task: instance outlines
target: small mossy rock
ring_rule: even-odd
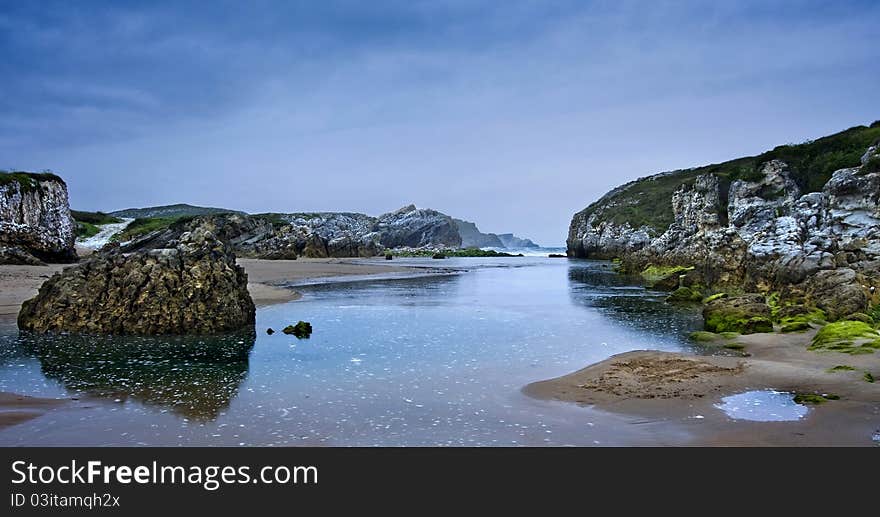
[[[641,276],[644,280],[647,287],[649,288],[670,291],[675,290],[680,284],[680,277],[685,273],[694,269],[694,267],[676,266],[661,266],[649,265],[641,272]]]
[[[688,287],[679,287],[666,298],[666,301],[671,302],[701,302],[702,296],[699,291],[697,291]]]
[[[770,309],[763,296],[755,294],[716,299],[706,304],[703,309],[704,327],[706,331],[715,332],[738,332],[742,334],[748,334],[762,332],[772,332],[773,328],[770,318]]]
[[[874,325],[875,321],[872,317],[866,314],[862,313],[854,313],[845,317],[844,320],[849,321],[860,321],[866,323],[870,325]]]
[[[385,256],[385,260],[393,260],[393,255],[390,253],[386,253]]]
[[[439,253],[435,253],[432,255],[432,259],[445,259],[446,257],[447,256],[443,253],[441,253],[437,252]]]
[[[701,342],[709,342],[716,341],[722,338],[722,336],[718,334],[712,332],[702,331],[694,331],[689,334],[689,338],[694,341]]]
[[[282,330],[283,333],[289,335],[293,335],[299,339],[305,339],[309,338],[312,333],[312,327],[310,323],[304,321],[300,321],[294,325],[289,325]]]
[[[834,351],[852,354],[864,354],[873,353],[873,343],[880,341],[880,334],[873,329],[871,325],[861,321],[852,321],[843,320],[827,324],[816,333],[808,350],[819,351]]]
[[[805,322],[794,322],[782,326],[779,332],[786,333],[805,331],[812,328],[810,324]]]

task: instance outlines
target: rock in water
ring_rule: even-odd
[[[17,173],[0,173],[0,248],[17,248],[24,251],[25,255],[15,252],[20,257],[25,257],[16,263],[35,263],[26,257],[27,253],[40,260],[59,262],[70,262],[77,259],[74,247],[75,229],[69,206],[67,186],[61,178],[51,173]]]
[[[252,326],[255,320],[255,307],[247,289],[247,274],[236,263],[230,248],[204,228],[182,234],[173,248],[158,249],[125,255],[117,250],[97,255],[52,277],[44,283],[36,297],[24,303],[18,317],[19,329],[38,332],[63,332],[105,334],[215,334]]]
[[[299,339],[309,338],[312,332],[312,325],[308,322],[302,321],[298,321],[298,323],[294,325],[289,325],[283,329],[282,333],[289,335],[293,335]]]

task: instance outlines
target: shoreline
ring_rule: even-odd
[[[377,259],[361,258],[322,258],[318,259],[302,258],[295,260],[273,260],[238,258],[237,263],[243,267],[248,275],[248,289],[254,302],[259,307],[296,300],[302,297],[293,287],[303,285],[341,281],[356,281],[374,279],[395,279],[442,274],[451,274],[452,270],[412,266],[403,266],[379,263]],[[35,296],[41,284],[55,273],[75,264],[51,264],[43,266],[17,265],[0,265],[0,320],[15,320],[23,302]]]
[[[343,259],[331,258],[323,259],[271,260],[239,258],[236,262],[243,267],[248,275],[248,290],[256,306],[261,307],[298,300],[303,296],[289,285],[301,285],[305,282],[357,281],[378,278],[396,279],[441,274],[437,271],[426,272],[426,268],[383,264],[374,259]],[[52,264],[41,266],[17,265],[0,265],[0,323],[14,324],[22,303],[36,295],[43,282],[53,274],[75,264]],[[10,392],[0,391],[0,429],[18,424],[39,417],[56,408],[68,404],[71,399],[61,398],[57,399],[36,397]]]
[[[863,380],[864,371],[880,373],[880,358],[878,354],[852,355],[836,352],[813,352],[806,349],[816,330],[802,333],[788,334],[765,333],[740,336],[734,339],[750,356],[742,357],[639,350],[616,355],[570,374],[529,384],[522,388],[524,394],[537,399],[562,401],[617,414],[645,417],[672,426],[689,434],[691,438],[685,445],[777,446],[874,446],[872,436],[880,427],[880,385]],[[715,405],[724,397],[748,391],[769,389],[793,393],[837,395],[840,399],[806,405],[810,411],[801,420],[768,422],[733,419]],[[837,365],[851,366],[851,371],[829,371]]]

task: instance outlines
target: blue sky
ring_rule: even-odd
[[[563,243],[571,215],[616,185],[650,173],[720,161],[878,120],[880,2],[861,2],[463,2],[274,2],[28,2],[0,0],[0,167],[33,170],[52,169],[67,179],[74,208],[107,211],[126,207],[185,202],[258,212],[340,210],[381,214],[411,202],[477,222],[483,231],[515,232],[548,244]]]

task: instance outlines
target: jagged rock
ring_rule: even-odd
[[[9,265],[28,265],[45,266],[46,264],[42,261],[38,259],[22,248],[17,246],[8,247],[6,246],[0,246],[0,265],[4,264]]]
[[[456,248],[461,247],[462,241],[456,224],[452,218],[434,210],[417,208],[413,205],[409,205],[398,210],[379,217],[374,227],[374,231],[380,235],[379,241],[381,245],[388,248],[407,247],[442,246]]]
[[[215,214],[182,219],[161,230],[151,233],[125,245],[122,249],[129,251],[173,246],[181,234],[203,227],[231,245],[238,256],[269,259],[293,259],[299,256],[314,258],[339,257],[371,257],[380,255],[385,248],[409,246],[418,247],[436,246],[446,248],[459,246],[461,240],[452,218],[435,211],[408,206],[398,211],[375,218],[363,214],[345,213],[320,213],[251,215],[236,213]]]
[[[247,289],[247,275],[241,267],[237,266],[230,247],[202,227],[180,236],[175,247],[138,252],[126,255],[118,251],[97,254],[85,261],[56,274],[44,283],[36,297],[24,303],[18,317],[19,328],[26,331],[107,334],[212,334],[225,332],[254,325],[255,307]]]
[[[866,312],[868,305],[868,297],[858,280],[857,272],[849,268],[838,268],[838,269],[820,271],[811,277],[806,283],[805,293],[808,301],[825,312],[829,321],[835,321],[851,314]]]
[[[74,247],[75,227],[69,207],[67,186],[60,177],[49,173],[36,174],[32,173],[0,173],[0,246],[21,248],[29,254],[41,260],[55,262],[71,262],[77,258]]]
[[[771,310],[763,296],[752,294],[740,296],[715,299],[705,304],[702,312],[705,330],[711,332],[738,332],[742,334],[748,334],[760,332],[772,332]]]

